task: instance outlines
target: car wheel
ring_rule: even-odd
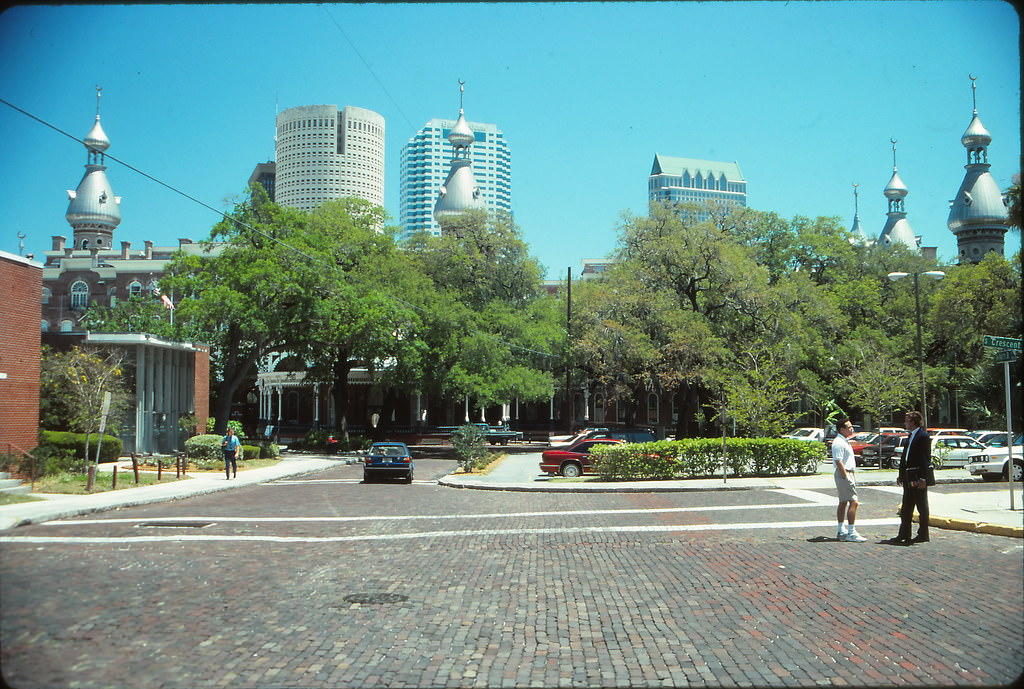
[[[890,458],[886,463],[886,467],[889,469],[899,469],[899,460],[896,458]]]
[[[573,462],[565,463],[561,468],[561,473],[564,478],[578,478],[582,473],[580,465]]]
[[[1014,461],[1012,471],[1012,481],[1017,482],[1021,482],[1024,475],[1024,462]],[[1008,475],[1009,467],[1009,462],[1007,467],[1004,471],[1004,477]]]

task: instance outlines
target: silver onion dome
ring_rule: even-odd
[[[100,120],[100,116],[97,114],[95,122],[92,128],[83,140],[85,146],[89,149],[95,150],[99,152],[104,152],[109,148],[110,142],[102,127]]]
[[[894,169],[893,174],[884,190],[884,195],[889,199],[900,199],[904,198],[908,195],[909,191],[896,170]]]
[[[992,139],[991,135],[981,122],[975,111],[971,122],[961,138],[961,142],[965,148],[972,149],[982,146],[987,146],[991,143]]]

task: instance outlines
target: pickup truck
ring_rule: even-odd
[[[477,423],[469,424],[479,428],[485,433],[487,442],[493,445],[497,444],[506,445],[511,441],[519,441],[523,440],[523,433],[519,431],[515,431],[511,430],[506,426],[493,427],[486,423],[481,422]],[[439,430],[450,434],[456,432],[460,427],[445,427]]]

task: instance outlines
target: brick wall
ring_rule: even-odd
[[[0,250],[0,454],[10,450],[31,451],[38,443],[41,350],[40,343],[42,265]]]
[[[194,405],[194,414],[197,419],[197,426],[200,433],[205,433],[206,426],[209,415],[209,375],[210,363],[209,348],[201,345],[197,345],[197,350],[194,356]]]

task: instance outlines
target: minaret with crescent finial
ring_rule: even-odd
[[[65,217],[73,229],[74,249],[111,250],[114,231],[121,221],[120,207],[121,198],[114,195],[105,171],[105,152],[111,144],[101,125],[100,112],[101,86],[96,86],[96,115],[94,125],[83,140],[87,153],[86,172],[75,190],[68,190],[69,204]]]
[[[447,137],[453,148],[453,154],[448,175],[439,191],[439,195],[434,205],[433,216],[443,230],[445,220],[468,211],[486,209],[486,205],[472,171],[471,150],[475,137],[464,116],[463,99],[465,82],[459,79],[460,95],[460,104],[459,117]]]
[[[988,146],[993,139],[978,117],[977,102],[976,77],[969,75],[972,90],[973,112],[972,120],[960,140],[967,151],[966,174],[955,197],[950,203],[950,210],[946,225],[957,237],[959,263],[979,262],[989,252],[1004,254],[1004,239],[1009,219],[1007,198],[1000,190],[989,170]]]
[[[859,216],[859,207],[858,190],[859,184],[853,183],[855,206],[855,212],[852,226],[850,230],[851,234],[850,241],[851,244],[866,246],[872,243],[870,238],[863,229],[861,223]]]
[[[919,242],[906,218],[904,199],[910,192],[899,176],[896,161],[896,148],[897,140],[890,139],[893,155],[893,173],[884,190],[884,194],[888,200],[888,210],[886,222],[878,238],[877,243],[887,248],[898,244],[915,251],[919,249]]]

